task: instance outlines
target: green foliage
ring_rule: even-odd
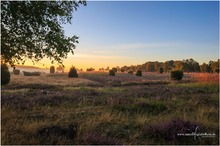
[[[6,64],[1,64],[1,85],[5,85],[9,83],[10,81],[10,73]]]
[[[141,70],[137,70],[136,75],[137,76],[142,76],[142,71]]]
[[[14,69],[13,72],[14,75],[19,75],[20,74],[20,70],[18,69]]]
[[[64,35],[64,31],[62,29],[62,24],[71,23],[72,16],[72,12],[77,10],[80,4],[86,5],[86,1],[72,1],[2,1],[1,4],[1,58],[3,61],[12,65],[22,62],[22,65],[27,59],[31,59],[34,63],[46,57],[50,58],[52,61],[56,61],[62,64],[62,59],[67,57],[67,55],[69,52],[73,53],[73,49],[75,49],[75,44],[78,43],[78,37],[76,36],[68,37]]]
[[[180,69],[183,69],[183,71],[188,72],[200,72],[200,67],[198,62],[191,58],[192,59],[187,59],[182,61],[182,68],[178,68]]]
[[[39,72],[29,72],[23,71],[24,76],[40,76],[41,73]]]
[[[171,71],[171,79],[176,80],[181,80],[183,77],[183,71],[179,70],[173,70],[175,71]]]
[[[121,68],[121,72],[125,72],[125,69]]]
[[[76,69],[74,69],[76,68],[72,66],[70,69],[69,74],[68,72],[68,77],[73,78],[78,78],[78,74]]]
[[[161,75],[164,71],[164,70],[161,66],[159,69],[159,73],[161,73]]]
[[[114,70],[110,70],[109,73],[110,76],[115,76],[115,71]]]
[[[55,68],[56,67],[52,66],[50,68],[50,73],[55,73]]]

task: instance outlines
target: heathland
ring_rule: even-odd
[[[9,145],[16,144],[112,144],[136,144],[140,145],[145,144],[219,144],[219,74],[215,73],[211,74],[207,73],[184,73],[184,78],[180,81],[174,81],[170,79],[170,73],[164,73],[163,74],[144,72],[141,77],[125,73],[116,73],[116,76],[110,76],[105,72],[92,72],[90,73],[79,73],[79,78],[68,78],[66,73],[44,74],[37,76],[11,75],[11,80],[9,84],[2,86],[1,93],[1,144],[5,144]]]

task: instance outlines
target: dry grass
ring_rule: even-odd
[[[210,73],[212,74],[208,73],[193,73],[192,76],[192,80],[194,80],[198,82],[211,82],[211,83],[215,82],[216,83],[217,82],[218,84],[219,80],[219,74],[217,73]]]
[[[37,132],[42,129],[54,125],[63,129],[71,124],[78,124],[79,127],[76,139],[70,139],[64,136],[52,137],[44,141],[44,144],[93,144],[91,142],[95,142],[98,144],[109,144],[117,142],[121,144],[136,144],[134,145],[147,144],[219,144],[219,84],[214,80],[209,80],[209,82],[204,82],[199,80],[195,80],[195,74],[185,74],[183,82],[174,82],[169,79],[169,74],[162,74],[144,73],[142,77],[133,76],[123,73],[119,73],[114,77],[108,76],[108,73],[81,73],[77,79],[69,79],[66,74],[43,74],[39,77],[29,77],[21,75],[17,76],[11,75],[11,81],[7,86],[2,86],[1,109],[1,140],[2,144],[42,144],[42,139],[36,136]],[[206,133],[214,132],[217,136],[214,138],[203,138],[199,141],[195,141],[192,136],[186,141],[165,140],[162,134],[161,137],[146,137],[142,135],[143,128],[155,123],[160,124],[178,118],[184,121],[189,121],[198,124]],[[49,91],[48,94],[41,94],[42,89]],[[216,76],[216,74],[211,74],[210,76]],[[97,135],[101,137],[95,139]],[[105,137],[105,141],[100,140]]]

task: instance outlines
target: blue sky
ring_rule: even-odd
[[[137,2],[133,1],[123,1],[119,2],[115,1],[110,1],[106,2],[102,1],[88,1],[86,6],[81,6],[77,11],[73,13],[73,17],[72,24],[68,24],[64,25],[65,34],[68,36],[76,35],[80,37],[77,47],[74,55],[68,55],[68,59],[64,60],[64,64],[68,66],[73,65],[79,68],[95,67],[97,69],[101,67],[114,66],[133,65],[142,64],[148,61],[155,61],[180,60],[192,58],[199,62],[200,64],[204,62],[208,63],[209,60],[217,60],[219,57],[219,2],[194,2],[190,1],[186,2],[181,2],[167,1],[163,2],[141,1]]]

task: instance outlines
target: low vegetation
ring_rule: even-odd
[[[56,67],[52,66],[50,68],[50,73],[55,73],[55,68]]]
[[[141,70],[137,70],[136,75],[137,76],[142,76],[142,71]]]
[[[109,75],[111,76],[115,76],[115,71],[113,70],[109,70]]]
[[[181,80],[183,77],[183,71],[179,70],[173,70],[175,71],[171,71],[171,79],[176,80]]]
[[[5,85],[9,83],[10,81],[10,73],[6,64],[2,64],[1,67],[1,85]]]
[[[31,72],[23,71],[24,76],[40,76],[41,73],[39,72]]]
[[[138,77],[123,73],[117,73],[117,76],[109,76],[108,72],[79,73],[78,78],[72,80],[68,79],[68,75],[64,73],[60,74],[43,74],[39,77],[31,76],[32,77],[11,75],[11,81],[9,84],[2,86],[1,109],[1,143],[7,145],[33,144],[37,145],[42,144],[56,145],[54,144],[67,145],[84,145],[99,144],[104,145],[108,144],[139,145],[160,144],[173,145],[171,144],[198,145],[219,144],[219,78],[218,74],[210,74],[209,81],[201,80],[200,74],[195,74],[185,73],[181,81],[170,80],[170,73],[148,73],[142,72],[142,76]],[[182,134],[191,134],[194,132],[200,134],[204,133],[213,134],[208,137],[195,135],[189,136],[185,136]]]
[[[14,75],[19,75],[20,74],[20,70],[18,69],[14,69],[13,72]]]
[[[78,74],[76,69],[74,68],[76,67],[71,67],[69,72],[68,75],[69,78],[78,78]]]

